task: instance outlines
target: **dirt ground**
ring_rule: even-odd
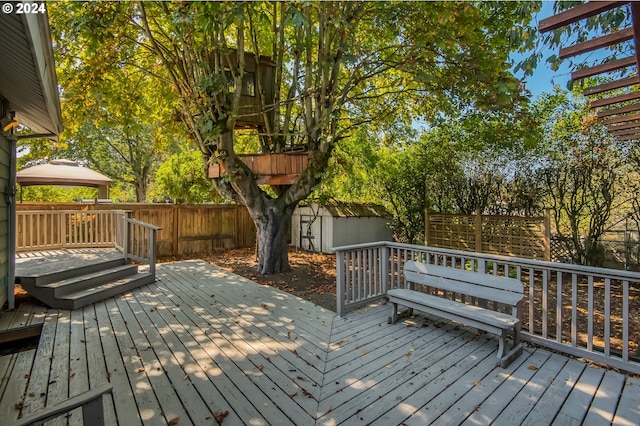
[[[202,259],[212,264],[261,284],[271,286],[295,295],[332,311],[336,311],[336,261],[335,255],[330,255],[300,251],[293,249],[289,250],[289,260],[292,271],[266,276],[256,275],[257,262],[254,248],[212,252],[191,256],[189,257]],[[166,261],[181,260],[175,258],[161,260]]]

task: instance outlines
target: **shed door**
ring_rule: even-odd
[[[300,247],[306,250],[317,252],[321,252],[322,248],[322,216],[304,215],[300,215]]]

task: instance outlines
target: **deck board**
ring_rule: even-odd
[[[508,368],[495,367],[497,338],[454,323],[419,314],[392,325],[386,324],[391,307],[379,304],[364,307],[341,318],[300,298],[252,282],[198,260],[158,265],[158,282],[74,311],[57,310],[26,304],[0,315],[0,329],[44,322],[43,334],[38,349],[0,357],[0,418],[10,420],[109,382],[115,391],[105,399],[107,424],[134,425],[178,424],[213,425],[222,420],[224,425],[261,424],[333,425],[370,424],[380,425],[467,424],[565,424],[596,423],[637,425],[640,418],[640,380],[529,346]],[[70,425],[81,425],[81,411],[75,409],[68,418]],[[66,424],[64,417],[50,425]]]

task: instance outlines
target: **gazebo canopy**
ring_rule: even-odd
[[[47,164],[42,164],[27,168],[17,172],[16,177],[17,182],[22,186],[43,185],[74,186],[98,187],[99,191],[99,198],[108,198],[108,188],[112,180],[102,174],[88,168],[79,166],[75,161],[60,159],[58,160],[53,160]]]

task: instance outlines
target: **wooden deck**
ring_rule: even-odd
[[[341,318],[302,299],[221,270],[198,260],[158,265],[158,282],[72,312],[29,305],[0,315],[0,329],[35,323],[44,323],[39,347],[0,358],[0,417],[5,425],[24,415],[110,381],[114,396],[106,398],[107,424],[135,425],[244,424],[350,425],[497,424],[640,424],[640,380],[531,347],[506,369],[495,367],[496,338],[422,315],[388,326],[389,306],[370,306]],[[69,418],[69,424],[80,424],[82,414],[76,409]]]
[[[115,248],[98,248],[94,249],[86,248],[81,249],[76,249],[58,250],[34,252],[25,252],[16,254],[16,265],[15,276],[18,281],[23,278],[33,278],[55,272],[61,272],[102,261],[121,259],[124,255]]]

